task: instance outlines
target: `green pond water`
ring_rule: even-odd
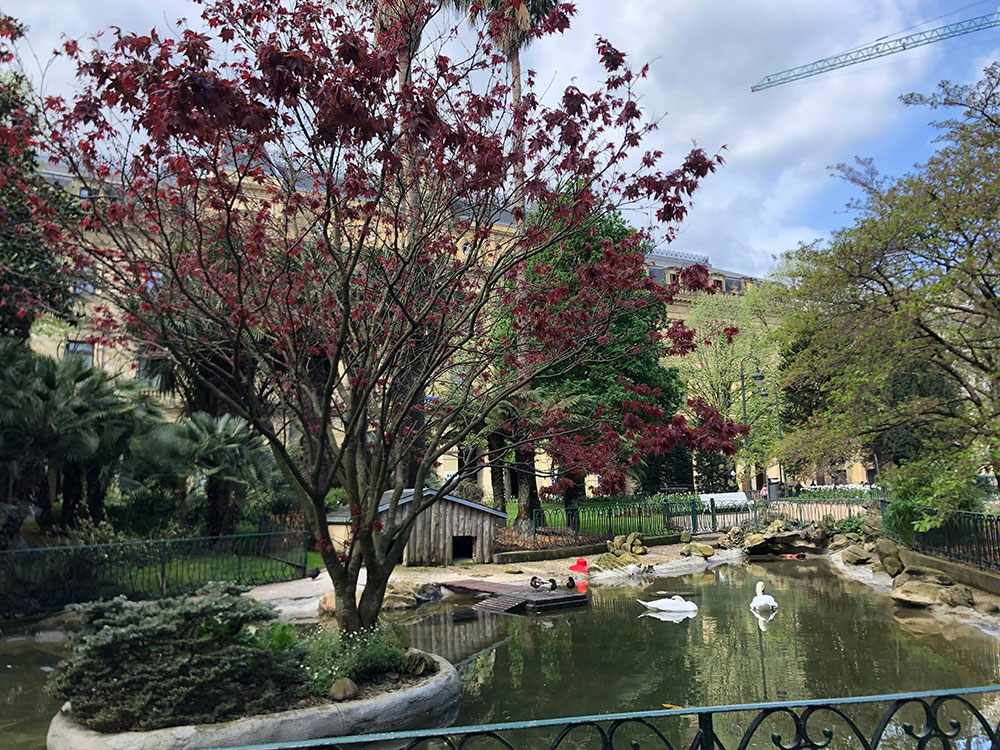
[[[591,587],[589,608],[534,617],[484,615],[459,622],[470,601],[448,601],[411,613],[397,622],[402,638],[414,646],[437,653],[458,665],[463,687],[458,725],[659,709],[666,703],[684,707],[957,688],[1000,683],[1000,642],[960,622],[895,608],[887,597],[837,575],[824,561],[809,561],[726,566],[694,576],[648,580],[637,586]],[[42,750],[47,725],[59,704],[41,692],[47,669],[55,665],[63,652],[60,646],[0,640],[0,747],[4,750]],[[646,611],[636,600],[662,597],[660,592],[685,594],[700,607],[695,618],[669,623],[641,615]],[[778,613],[763,632],[748,606],[759,579],[780,604]],[[656,725],[677,746],[687,747],[697,726],[687,717],[658,720]],[[735,747],[750,716],[719,718],[716,727],[727,747]],[[547,747],[559,730],[550,727],[510,736],[519,747]],[[854,706],[848,712],[869,735],[885,707]],[[753,740],[758,748],[772,747],[770,732],[780,731],[788,741],[794,735],[788,722],[763,725]],[[971,699],[996,724],[1000,719],[1000,696],[989,695]],[[834,747],[858,747],[836,723],[816,719],[813,728],[816,739],[822,725],[834,726]],[[641,730],[635,731],[641,747],[662,747]],[[565,741],[563,748],[600,746],[581,738]],[[902,738],[894,735],[884,747],[903,746]],[[911,711],[906,717],[919,726],[921,718]],[[955,715],[965,726],[969,715]]]

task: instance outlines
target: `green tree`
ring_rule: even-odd
[[[947,453],[968,447],[996,472],[1000,469],[1000,363],[995,343],[1000,333],[1000,263],[995,240],[1000,224],[1000,183],[997,166],[1000,155],[1000,65],[993,64],[975,86],[942,85],[934,96],[904,96],[905,103],[959,110],[957,118],[940,123],[939,151],[908,175],[891,180],[881,177],[870,160],[860,160],[855,167],[840,166],[840,174],[861,191],[853,224],[837,231],[829,242],[803,246],[789,255],[795,301],[788,322],[789,339],[798,341],[789,372],[804,388],[813,388],[819,421],[843,446],[852,432],[854,444],[868,442],[902,460],[930,452]]]
[[[685,322],[698,332],[698,346],[693,352],[678,360],[678,369],[689,397],[700,398],[736,422],[743,422],[743,395],[746,395],[746,422],[750,429],[749,439],[741,444],[735,457],[695,454],[698,487],[713,491],[730,489],[733,483],[732,474],[737,460],[755,467],[764,467],[777,456],[778,420],[775,391],[778,386],[778,345],[775,335],[781,313],[781,287],[771,281],[748,286],[743,295],[723,294],[701,294],[694,301]],[[755,380],[758,361],[764,381]]]

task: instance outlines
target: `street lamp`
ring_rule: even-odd
[[[746,382],[744,367],[747,361],[752,359],[755,364],[755,371],[751,378],[758,384],[763,382],[765,376],[761,373],[760,366],[760,362],[757,356],[753,354],[749,354],[740,361],[740,370],[742,402],[743,424],[748,425],[746,402]],[[750,453],[749,442],[749,430],[745,436],[745,445],[746,457],[745,461],[746,489],[748,501],[751,497]]]

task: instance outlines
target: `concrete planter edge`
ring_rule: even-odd
[[[438,655],[430,654],[438,666],[438,671],[426,680],[412,687],[364,699],[241,718],[222,723],[179,726],[141,732],[103,733],[85,728],[74,720],[69,712],[70,704],[65,704],[50,724],[46,741],[47,750],[194,750],[300,740],[449,725],[456,716],[460,689],[457,671],[453,665]]]

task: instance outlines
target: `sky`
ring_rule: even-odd
[[[870,156],[885,175],[901,175],[933,154],[935,132],[928,123],[941,117],[924,108],[905,107],[898,98],[908,92],[931,93],[941,80],[972,84],[990,62],[1000,57],[1000,28],[977,32],[753,94],[749,87],[769,74],[853,49],[883,37],[915,32],[1000,10],[998,0],[971,2],[967,0],[677,0],[576,0],[577,16],[566,35],[539,40],[525,52],[523,66],[536,70],[539,86],[554,97],[570,82],[585,90],[594,87],[601,74],[593,44],[599,34],[627,53],[634,64],[651,63],[640,102],[648,115],[664,118],[649,144],[679,161],[694,142],[712,154],[725,145],[726,165],[702,184],[688,217],[673,243],[663,250],[708,255],[713,266],[755,276],[766,276],[780,255],[801,243],[821,239],[852,220],[845,207],[854,192],[831,173],[830,166]],[[111,26],[144,32],[155,26],[165,30],[175,18],[196,19],[199,7],[188,0],[0,0],[0,9],[28,23],[31,48],[43,64],[64,35],[78,39]],[[46,93],[71,93],[69,69],[50,67],[42,81]],[[635,216],[632,223],[646,224],[646,217]]]

